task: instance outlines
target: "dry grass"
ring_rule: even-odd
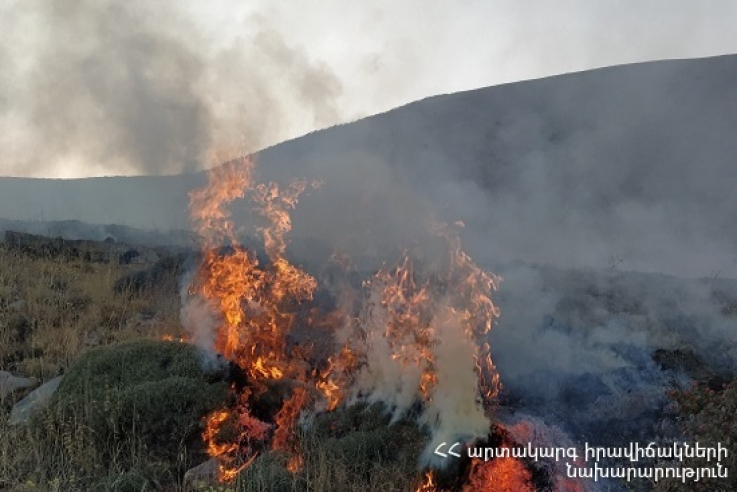
[[[95,346],[135,338],[159,338],[166,334],[177,335],[179,305],[176,275],[164,279],[155,290],[115,292],[116,280],[147,265],[119,265],[117,261],[97,262],[76,258],[29,255],[0,243],[0,369],[46,381],[62,373],[84,352]],[[55,455],[47,443],[56,441],[61,447],[84,447],[83,431],[75,432],[73,425],[67,426],[62,434],[40,436],[26,426],[10,426],[6,421],[12,406],[24,393],[17,393],[0,402],[0,490],[87,490],[74,485],[80,481],[63,460],[63,455]],[[110,471],[115,472],[115,463],[110,463]],[[136,439],[135,434],[128,434],[129,439]]]
[[[165,276],[152,288],[138,290],[134,286],[123,292],[116,291],[118,280],[152,265],[119,265],[117,261],[98,262],[77,258],[30,255],[0,243],[0,369],[48,380],[66,371],[81,355],[95,346],[139,338],[160,338],[166,335],[179,336],[178,275]],[[68,415],[66,425],[12,426],[7,423],[10,409],[25,393],[18,392],[0,403],[0,492],[117,490],[136,491],[162,490],[174,492],[185,491],[182,476],[192,462],[185,445],[172,441],[172,447],[179,450],[177,463],[167,463],[176,473],[163,483],[154,483],[143,478],[153,465],[144,446],[135,445],[145,440],[136,429],[121,429],[118,437],[109,441],[105,450],[90,441],[91,435],[83,417],[92,411],[82,402],[78,415]],[[293,490],[321,492],[334,491],[408,491],[420,479],[412,462],[378,463],[367,455],[361,472],[365,479],[356,480],[356,462],[336,458],[336,454],[312,435],[304,448],[305,467],[299,475],[286,474],[281,466],[257,466],[247,477],[233,484],[197,489],[204,491],[262,491]],[[96,456],[89,455],[88,467],[79,467],[79,457],[93,450],[113,457],[102,470]]]
[[[160,338],[166,335],[179,336],[178,274],[174,272],[158,278],[153,288],[119,290],[115,288],[121,278],[152,265],[119,265],[117,261],[91,261],[82,257],[46,256],[30,255],[0,243],[0,369],[48,380],[63,372],[86,351],[95,346],[138,338]],[[19,392],[0,402],[0,492],[116,490],[136,492],[155,490],[177,492],[185,490],[181,477],[193,461],[186,446],[172,441],[172,448],[178,450],[176,462],[165,464],[175,471],[165,483],[146,483],[144,471],[152,466],[139,429],[121,429],[120,436],[110,440],[104,453],[113,457],[102,469],[96,456],[89,456],[88,469],[71,464],[67,456],[81,456],[95,448],[87,440],[90,435],[81,418],[70,415],[68,425],[50,425],[45,427],[11,426],[6,422],[11,407],[24,393]],[[215,492],[288,492],[369,491],[394,492],[415,490],[421,477],[412,460],[380,462],[367,454],[363,463],[335,452],[326,436],[306,435],[304,443],[304,467],[299,474],[285,474],[281,465],[264,461],[233,484],[199,489]],[[726,439],[732,446],[735,439],[734,413],[737,396],[733,382],[723,391],[700,390],[676,395],[689,435],[695,439],[710,442]],[[658,490],[686,490],[680,485],[663,483]],[[98,482],[97,488],[91,488],[90,476]],[[90,410],[81,404],[79,412],[83,415]]]
[[[179,302],[176,291],[177,278],[169,278],[153,291],[116,293],[113,287],[118,279],[136,269],[142,269],[141,265],[119,265],[115,262],[91,262],[80,259],[67,260],[63,258],[34,258],[0,245],[0,366],[27,375],[47,379],[58,374],[89,347],[137,337],[159,337],[176,330],[178,325]]]

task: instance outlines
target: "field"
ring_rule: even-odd
[[[144,261],[119,265],[117,252],[123,251],[118,244],[50,240],[23,236],[21,245],[0,244],[0,369],[45,381],[65,372],[81,355],[94,348],[127,340],[177,338],[181,335],[178,322],[180,305],[178,285],[183,257],[162,249]],[[178,460],[172,463],[154,463],[144,447],[123,444],[142,440],[136,429],[122,429],[117,441],[112,435],[106,450],[92,442],[82,419],[63,426],[38,427],[12,426],[7,421],[11,407],[27,390],[3,398],[0,409],[0,490],[16,491],[37,490],[63,491],[88,490],[96,483],[103,490],[154,490],[152,476],[157,476],[156,490],[184,490],[183,477],[186,470],[203,460],[203,456],[187,456],[191,451],[173,438],[170,443]],[[305,456],[311,490],[363,490],[406,490],[414,476],[407,474],[408,461],[385,463],[371,459],[371,442],[358,444],[355,453],[366,452],[365,470],[357,470],[353,464],[342,464],[336,457],[337,444],[316,442]],[[287,491],[305,485],[279,475],[279,469],[266,463],[250,475],[248,490],[274,490],[275,484]],[[101,454],[113,450],[119,461],[106,462],[92,451],[94,445]],[[364,475],[371,472],[370,481],[356,480],[354,475]],[[375,425],[387,425],[382,416],[377,415]],[[130,455],[121,457],[116,448],[125,449]],[[83,404],[78,412],[88,413]]]
[[[155,490],[333,491],[410,491],[418,488],[423,477],[415,464],[425,436],[411,421],[389,425],[388,417],[376,408],[360,413],[356,408],[337,411],[329,418],[299,432],[303,463],[299,474],[287,473],[277,454],[266,454],[229,485],[185,485],[184,472],[207,459],[200,440],[186,441],[171,437],[151,444],[146,425],[134,419],[128,428],[113,422],[103,433],[87,417],[96,411],[90,401],[76,401],[71,413],[41,418],[32,425],[11,425],[6,422],[13,405],[30,390],[20,390],[0,400],[0,491]],[[180,281],[187,257],[181,250],[136,248],[137,255],[128,254],[130,247],[114,242],[66,241],[11,234],[0,247],[0,369],[45,382],[68,370],[91,350],[124,342],[182,337],[180,325]],[[737,433],[733,416],[737,410],[737,385],[729,381],[704,378],[687,390],[674,389],[670,396],[685,435],[701,442],[722,442],[732,447]],[[160,410],[150,403],[154,427],[173,415],[164,401]],[[704,488],[661,482],[655,490],[716,490],[706,482]],[[199,437],[203,424],[194,418],[187,429]],[[131,359],[129,364],[144,367],[151,361]],[[644,483],[631,490],[651,490],[653,484]],[[113,421],[118,408],[111,402],[109,417]],[[488,491],[502,490],[489,486]]]

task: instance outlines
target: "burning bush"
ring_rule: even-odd
[[[365,281],[361,292],[354,292],[361,306],[346,307],[342,304],[330,313],[315,303],[314,293],[319,289],[319,280],[287,259],[287,234],[292,230],[291,213],[302,193],[319,184],[296,180],[285,186],[274,182],[258,183],[254,180],[254,161],[248,157],[213,168],[207,185],[190,193],[190,210],[193,224],[201,239],[202,257],[183,296],[182,323],[195,343],[232,361],[247,376],[250,393],[264,393],[267,382],[281,380],[297,383],[276,414],[258,415],[250,398],[229,412],[237,414],[237,421],[265,418],[264,424],[273,426],[273,434],[262,447],[288,454],[288,470],[299,471],[305,459],[295,444],[298,418],[305,413],[331,411],[349,399],[387,404],[395,421],[407,417],[418,404],[414,420],[433,434],[421,460],[433,461],[432,448],[445,440],[481,438],[489,431],[489,415],[500,386],[487,337],[498,311],[490,296],[502,279],[479,268],[463,250],[457,232],[462,223],[451,226],[428,220],[428,235],[438,242],[445,255],[424,269],[407,253],[393,269],[383,269]],[[220,478],[226,481],[253,462],[263,449],[254,449],[246,439],[237,439],[247,445],[224,446],[210,440],[227,417],[210,415],[205,436],[210,455],[235,466],[220,466]],[[244,199],[257,219],[255,228],[263,242],[264,259],[242,245],[229,206]],[[314,358],[315,337],[302,346],[292,343],[298,330],[318,333],[324,329],[334,337],[324,343],[333,353],[321,361]],[[236,457],[240,450],[246,459]],[[365,442],[374,442],[367,434]]]
[[[227,386],[201,370],[199,353],[195,347],[181,343],[141,340],[98,348],[84,355],[72,366],[53,398],[49,409],[32,422],[33,430],[59,454],[59,459],[78,470],[81,476],[95,476],[102,470],[124,471],[136,469],[153,478],[171,477],[182,452],[189,453],[198,441],[199,423],[204,415],[223,404],[227,393]]]
[[[316,415],[313,420],[304,423],[298,434],[303,461],[301,469],[296,474],[288,471],[289,460],[282,452],[274,451],[261,455],[247,468],[241,472],[236,482],[237,490],[249,492],[253,491],[338,490],[395,490],[407,491],[417,475],[417,459],[428,437],[413,421],[405,419],[391,424],[391,417],[382,404],[367,405],[357,404],[349,407],[341,407],[332,412]]]

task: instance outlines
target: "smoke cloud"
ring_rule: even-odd
[[[731,23],[737,8],[730,0],[704,3],[661,0],[644,3],[630,0],[607,6],[579,0],[525,3],[503,0],[467,2],[450,10],[443,2],[410,1],[400,4],[384,0],[365,5],[328,0],[317,5],[282,5],[260,0],[240,4],[219,0],[203,3],[166,1],[153,3],[136,0],[119,5],[109,0],[55,2],[8,0],[0,8],[0,142],[5,150],[0,165],[3,175],[64,177],[121,174],[163,174],[203,168],[213,162],[213,152],[246,153],[330,125],[374,114],[422,97],[596,67],[656,59],[693,57],[735,52],[737,38]],[[423,23],[412,21],[421,12]]]
[[[64,176],[79,174],[172,174],[198,170],[213,164],[216,152],[248,153],[279,141],[283,128],[297,118],[306,122],[308,129],[334,123],[337,118],[334,102],[342,87],[330,70],[292,46],[260,16],[246,19],[249,34],[218,48],[176,2],[65,0],[50,3],[36,0],[11,2],[2,7],[0,25],[4,40],[0,58],[0,130],[0,142],[5,150],[0,166],[7,175]]]
[[[705,381],[717,375],[733,375],[737,366],[735,332],[737,321],[726,309],[737,297],[737,283],[732,280],[689,280],[670,276],[617,271],[571,270],[518,265],[501,270],[505,281],[496,298],[503,313],[491,335],[492,352],[508,395],[514,406],[560,426],[570,433],[609,444],[678,433],[665,418],[669,410],[666,391],[694,380]]]

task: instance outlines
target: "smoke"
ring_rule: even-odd
[[[262,18],[250,16],[243,27],[247,33],[228,46],[216,46],[175,2],[64,0],[58,2],[12,1],[2,8],[3,49],[0,53],[0,106],[3,110],[0,119],[0,142],[5,150],[0,164],[8,174],[69,176],[81,173],[170,174],[193,171],[209,166],[216,152],[248,153],[281,140],[283,128],[299,118],[310,128],[334,123],[338,117],[333,103],[342,87],[330,70],[312,60],[299,49],[292,46]]]
[[[181,326],[188,335],[188,340],[199,349],[200,363],[205,372],[217,372],[225,370],[227,362],[216,350],[217,328],[222,324],[222,317],[213,302],[196,293],[190,293],[196,270],[191,261],[181,278],[179,284],[180,301],[181,306],[179,319]]]
[[[211,152],[249,152],[325,126],[386,110],[426,96],[602,66],[655,59],[703,56],[734,51],[737,41],[730,23],[735,7],[732,2],[620,2],[614,7],[576,0],[522,7],[515,1],[472,2],[449,9],[439,2],[376,2],[368,6],[329,1],[316,5],[282,5],[260,1],[237,5],[223,0],[189,5],[167,0],[153,4],[137,0],[120,5],[108,0],[55,2],[8,0],[0,8],[0,95],[3,174],[43,176],[77,176],[107,174],[159,174],[198,169],[211,162]],[[423,24],[412,21],[421,11]]]
[[[221,322],[212,303],[198,296],[191,297],[182,295],[183,301],[180,316],[180,320],[183,328],[187,331],[191,338],[191,342],[204,350],[206,353],[215,354],[215,340],[217,332],[217,328]]]
[[[325,187],[295,210],[293,237],[310,237],[344,249],[355,256],[370,255],[390,245],[421,244],[427,215],[436,214],[442,221],[465,221],[464,241],[472,257],[489,267],[517,260],[558,266],[606,269],[616,260],[620,269],[696,277],[720,270],[724,276],[737,276],[736,234],[729,224],[737,210],[737,202],[731,190],[732,163],[737,147],[730,135],[737,128],[734,56],[706,60],[666,62],[614,68],[439,97],[268,149],[259,155],[260,168],[272,179],[286,180],[288,176],[321,177]]]
[[[438,337],[440,341],[436,348],[436,367],[437,383],[433,395],[420,420],[421,423],[427,424],[433,435],[425,450],[421,459],[426,463],[432,463],[438,467],[448,463],[437,458],[434,452],[438,445],[460,441],[471,442],[476,439],[484,438],[489,434],[490,422],[479,401],[478,376],[475,365],[476,348],[473,341],[457,336],[462,330],[457,319],[447,319],[438,324]]]
[[[737,299],[736,281],[691,280],[661,275],[611,271],[573,270],[517,265],[501,269],[506,282],[496,298],[502,314],[491,335],[492,352],[507,396],[513,407],[552,422],[571,434],[608,445],[679,434],[669,414],[667,391],[693,380],[705,381],[716,376],[733,374],[736,366],[734,333],[737,321],[726,308]]]
[[[679,0],[621,1],[607,5],[579,0],[517,2],[513,0],[474,0],[449,7],[445,2],[412,0],[399,3],[388,0],[378,0],[369,4],[357,4],[328,0],[316,5],[286,5],[261,0],[248,5],[259,10],[293,38],[321,53],[321,58],[338,71],[348,96],[341,102],[346,114],[363,116],[383,111],[424,97],[598,67],[658,59],[696,57],[736,52],[737,38],[730,22],[737,13],[735,4],[727,0],[712,1],[706,4]],[[217,25],[228,24],[224,16]],[[420,14],[424,22],[414,22]]]
[[[436,340],[431,349],[433,353],[432,368],[422,356],[416,334],[408,331],[399,340],[390,340],[387,334],[387,325],[397,322],[382,308],[379,298],[367,301],[373,308],[368,319],[362,319],[361,327],[366,333],[365,345],[353,349],[365,351],[365,361],[351,387],[355,401],[382,402],[393,413],[393,422],[410,415],[419,401],[424,401],[422,412],[417,418],[418,423],[426,427],[432,436],[423,453],[422,460],[423,464],[446,465],[432,453],[440,443],[463,441],[469,442],[488,435],[491,424],[480,403],[478,376],[475,365],[477,350],[474,341],[465,336],[458,319],[443,317],[441,313],[450,306],[438,307],[432,322],[437,330]],[[436,378],[429,398],[422,393],[423,376],[430,369]]]

